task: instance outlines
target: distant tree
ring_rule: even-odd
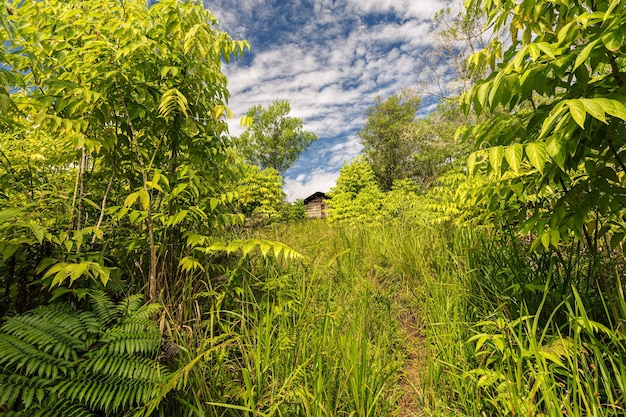
[[[317,140],[317,136],[313,133],[303,130],[303,123],[302,119],[288,116],[291,109],[289,101],[285,100],[276,100],[265,110],[261,105],[253,106],[248,111],[246,116],[253,120],[251,125],[237,140],[237,146],[240,153],[248,162],[264,168],[272,167],[281,175],[293,165],[302,152],[308,148],[313,142]]]
[[[491,26],[486,26],[486,19],[480,7],[476,3],[469,7],[463,7],[463,1],[457,0],[447,7],[437,12],[433,18],[436,28],[431,34],[431,48],[420,56],[420,71],[423,77],[420,88],[421,93],[439,97],[443,99],[454,100],[461,94],[467,91],[483,74],[472,72],[467,65],[469,56],[485,48],[490,41],[501,37],[502,30],[495,31]]]
[[[391,190],[394,180],[410,176],[412,172],[412,158],[415,148],[416,138],[415,134],[417,119],[416,115],[420,104],[420,99],[414,91],[406,90],[391,96],[385,100],[377,97],[376,104],[366,111],[367,121],[363,129],[359,134],[361,142],[364,146],[364,154],[382,190],[387,191]]]
[[[445,100],[438,105],[436,110],[426,117],[417,121],[415,133],[416,139],[413,158],[412,177],[424,191],[430,188],[438,179],[441,175],[454,168],[464,165],[472,149],[472,144],[470,140],[463,140],[455,139],[455,133],[457,129],[468,124],[470,119],[464,114],[457,102]]]

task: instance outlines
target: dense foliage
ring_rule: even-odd
[[[10,95],[4,99],[2,143],[4,166],[2,212],[2,265],[7,289],[44,277],[54,286],[88,277],[106,284],[112,277],[140,288],[147,284],[147,292],[152,299],[179,278],[179,261],[191,250],[179,245],[190,233],[208,236],[231,225],[238,217],[229,217],[225,203],[233,198],[223,193],[226,180],[236,174],[233,154],[225,140],[228,91],[220,63],[234,55],[241,56],[246,45],[214,29],[215,18],[198,3],[165,0],[148,7],[144,1],[86,3],[82,1],[20,2],[12,5],[12,13],[4,15],[0,35],[5,42],[3,80]],[[29,259],[17,267],[18,259]],[[37,143],[40,152],[31,152]]]
[[[71,416],[124,415],[143,406],[156,397],[159,389],[169,377],[168,368],[154,360],[163,353],[164,346],[159,328],[151,316],[162,307],[155,304],[143,304],[143,297],[139,295],[129,297],[116,304],[100,291],[88,296],[89,309],[72,311],[66,303],[40,307],[24,314],[7,319],[0,329],[0,402],[4,412],[24,410],[24,415],[39,416]]]
[[[244,214],[247,218],[268,221],[277,220],[281,217],[286,206],[285,199],[285,195],[282,189],[283,182],[282,178],[274,168],[266,168],[262,170],[258,166],[252,165],[245,165],[244,170],[244,176],[240,181],[236,187],[238,211]]]
[[[490,32],[495,40],[472,57],[463,82],[477,82],[461,99],[466,115],[453,102],[443,102],[427,119],[415,118],[420,99],[408,91],[374,103],[361,134],[366,154],[345,165],[332,192],[328,221],[306,220],[304,201],[285,204],[281,175],[314,139],[289,112],[289,102],[253,107],[247,116],[255,121],[233,147],[226,129],[228,90],[221,64],[241,55],[248,45],[217,30],[214,16],[195,1],[45,1],[10,2],[0,18],[0,83],[0,244],[0,415],[268,416],[512,415],[539,416],[624,415],[626,378],[624,218],[625,70],[625,0],[602,2],[470,0],[444,36],[475,42]],[[464,51],[452,49],[456,64],[466,59]],[[510,43],[496,37],[508,28],[513,36]],[[475,31],[484,18],[488,27]],[[242,157],[261,166],[242,164]]]
[[[490,181],[471,195],[475,203],[483,205],[491,215],[499,213],[523,225],[523,230],[537,235],[537,244],[556,247],[572,235],[586,243],[591,251],[596,252],[606,236],[614,249],[626,235],[624,220],[626,167],[623,148],[626,141],[626,97],[624,87],[626,67],[624,20],[626,16],[626,3],[615,0],[606,2],[585,1],[579,2],[560,1],[538,4],[534,2],[467,1],[469,7],[481,7],[496,30],[508,26],[512,37],[510,46],[505,52],[502,41],[496,39],[485,49],[476,53],[469,62],[476,71],[481,71],[487,63],[494,69],[489,77],[477,83],[463,98],[465,108],[494,113],[492,117],[466,131],[482,149],[473,154],[469,161],[469,170],[473,173],[480,169],[490,172]]]

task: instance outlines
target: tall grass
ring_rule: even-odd
[[[294,228],[264,231],[266,237],[283,241],[303,253],[306,260],[291,263],[261,256],[250,259],[233,259],[217,278],[208,274],[203,281],[207,283],[204,289],[192,295],[193,315],[188,304],[184,309],[187,313],[176,317],[175,310],[167,323],[179,323],[169,328],[169,336],[180,348],[177,358],[180,367],[192,363],[176,383],[170,386],[172,401],[161,410],[162,416],[174,412],[180,415],[180,403],[186,416],[386,416],[394,414],[398,392],[397,385],[403,357],[397,350],[401,337],[394,320],[393,293],[376,279],[371,261],[377,252],[363,232],[333,229],[322,222],[305,222]],[[282,238],[288,229],[290,238]]]
[[[317,220],[263,229],[260,237],[281,241],[302,253],[306,259],[289,263],[268,257],[231,258],[223,268],[190,285],[190,304],[168,332],[181,350],[173,360],[186,367],[161,415],[180,414],[181,403],[186,416],[481,416],[502,415],[547,416],[580,415],[614,416],[624,414],[624,386],[626,382],[626,343],[623,326],[626,310],[621,281],[624,273],[617,262],[590,255],[574,244],[557,253],[533,252],[515,236],[502,232],[446,226],[412,228],[398,223],[345,228]],[[615,292],[606,299],[595,281],[614,281]]]
[[[598,264],[598,257],[590,256],[577,246],[565,247],[559,254],[532,252],[514,236],[466,229],[451,234],[444,230],[437,231],[422,243],[422,256],[415,268],[425,289],[418,301],[424,315],[429,357],[425,409],[432,415],[513,415],[536,416],[589,415],[605,416],[622,415],[626,412],[623,392],[626,355],[622,324],[611,320],[616,316],[593,282],[601,278],[588,274],[607,273]],[[618,316],[625,317],[623,292],[617,291],[610,306],[619,310]],[[616,270],[615,288],[621,290],[621,271]]]

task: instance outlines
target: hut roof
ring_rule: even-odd
[[[321,192],[315,192],[315,193],[311,195],[303,200],[305,204],[317,198],[320,198],[329,199],[329,198],[325,193]]]

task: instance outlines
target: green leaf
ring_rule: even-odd
[[[617,100],[604,98],[596,98],[592,100],[597,103],[602,107],[603,111],[610,115],[621,119],[626,121],[626,106],[621,102]]]
[[[19,216],[22,211],[22,209],[16,208],[10,208],[12,209],[8,209],[0,211],[0,224],[1,224],[14,218]]]
[[[612,249],[616,249],[624,240],[625,236],[626,236],[624,232],[615,232],[611,237],[610,241],[610,245]]]
[[[594,49],[599,41],[600,40],[595,40],[587,45],[578,55],[573,68],[572,67],[572,71],[576,70],[579,67],[586,61],[590,54]]]
[[[479,102],[482,107],[486,107],[486,105],[488,94],[490,90],[490,83],[486,82],[479,86],[477,96]]]
[[[468,172],[470,176],[471,176],[475,175],[476,171],[477,163],[477,152],[473,152],[469,155],[467,165],[468,163]]]
[[[507,162],[513,171],[517,174],[519,171],[523,154],[523,146],[520,144],[516,144],[505,147],[504,154]]]
[[[38,242],[41,244],[43,240],[46,229],[37,223],[31,220],[28,224]]]
[[[548,154],[554,161],[561,170],[565,171],[565,158],[567,153],[564,145],[561,141],[561,136],[555,135],[546,140],[546,150]]]
[[[570,113],[575,122],[584,130],[584,125],[586,117],[586,109],[584,105],[580,100],[574,99],[572,100],[567,100],[566,103],[570,111]]]
[[[606,33],[602,37],[602,42],[607,49],[613,52],[619,52],[622,45],[624,41],[624,34],[621,26],[616,27],[618,28]]]
[[[586,110],[590,115],[598,120],[603,121],[601,122],[606,123],[605,112],[600,102],[595,99],[580,99]]]
[[[73,282],[84,274],[87,270],[90,265],[90,262],[80,262],[82,263],[71,265],[69,265],[68,268],[70,271],[70,282]]]
[[[499,174],[503,158],[504,158],[504,150],[503,146],[496,146],[489,149],[489,161],[491,166],[495,172]]]
[[[133,192],[127,196],[124,202],[124,206],[129,208],[133,206],[137,200],[139,196],[139,192]]]
[[[260,242],[259,244],[259,248],[263,256],[263,257],[267,257],[268,252],[271,250],[271,245],[268,243],[264,242]]]
[[[544,166],[546,162],[547,154],[545,143],[541,142],[532,142],[527,145],[525,150],[530,162],[534,168],[536,168],[539,172],[543,173]]]
[[[138,192],[138,194],[141,205],[143,209],[144,210],[148,210],[148,209],[150,205],[150,196],[148,192],[144,189],[143,189]]]

